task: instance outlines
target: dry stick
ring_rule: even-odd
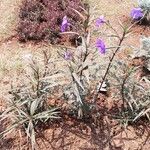
[[[113,60],[116,55],[116,54],[121,47],[123,41],[126,35],[126,31],[124,31],[122,37],[121,37],[117,48],[113,54],[111,58],[108,66],[105,73],[101,83],[99,87],[98,86],[98,90],[94,97],[94,101],[93,99],[94,103],[95,103],[97,99],[99,93],[106,78],[110,68]]]

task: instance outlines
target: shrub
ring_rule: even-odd
[[[24,129],[28,138],[29,138],[31,142],[32,148],[33,150],[36,146],[36,131],[39,129],[37,128],[40,124],[41,123],[45,123],[50,120],[51,122],[52,120],[60,118],[59,113],[60,115],[60,111],[58,107],[51,106],[48,102],[48,101],[50,94],[54,88],[59,83],[55,83],[54,79],[56,78],[54,74],[51,73],[52,69],[49,69],[49,59],[48,55],[44,52],[45,59],[44,60],[44,66],[42,70],[41,64],[39,69],[38,63],[35,60],[31,58],[31,55],[24,56],[26,60],[27,58],[29,62],[28,73],[26,71],[26,75],[29,80],[25,79],[25,83],[22,83],[22,85],[15,88],[12,85],[12,89],[10,92],[11,98],[8,99],[7,104],[7,108],[0,116],[0,121],[8,120],[10,125],[4,131],[0,133],[3,137],[15,129]],[[53,78],[53,81],[47,80],[50,79]]]
[[[80,35],[81,41],[81,45],[74,49],[72,48],[64,47],[63,52],[58,53],[65,59],[68,69],[65,68],[65,76],[70,80],[69,84],[63,87],[63,95],[66,101],[67,100],[70,107],[71,113],[81,119],[85,117],[89,117],[92,111],[96,109],[97,101],[99,93],[102,92],[107,93],[106,84],[108,73],[112,65],[114,59],[116,55],[120,49],[123,41],[130,31],[130,27],[121,25],[123,32],[124,33],[120,34],[115,29],[109,22],[110,21],[105,20],[104,16],[100,16],[99,18],[92,20],[91,12],[95,12],[91,7],[86,13],[86,18],[83,23],[82,27],[85,33],[81,35],[78,33],[74,33]],[[93,43],[91,35],[98,32],[99,28],[104,24],[112,30],[113,34],[112,38],[114,38],[117,42],[117,46],[112,47],[108,47],[102,38],[98,38],[95,43]],[[112,49],[115,51],[112,53],[107,52],[107,49]],[[91,23],[95,21],[96,23],[94,28]],[[83,18],[82,14],[78,12],[79,16]],[[103,54],[103,58],[101,57]]]
[[[145,117],[149,119],[150,121],[150,77],[149,79],[150,71],[150,57],[149,53],[150,43],[149,38],[143,37],[141,40],[141,48],[137,50],[134,50],[133,54],[128,56],[125,61],[120,60],[116,60],[110,73],[110,76],[111,80],[115,79],[114,81],[113,88],[117,89],[118,92],[115,93],[113,98],[120,100],[123,100],[122,107],[120,111],[119,116],[117,113],[114,117],[116,118],[126,125],[133,122],[140,120],[140,119]]]
[[[80,25],[82,22],[81,20],[75,12],[75,10],[80,11],[78,12],[83,12],[82,8],[84,8],[84,6],[81,0],[31,0],[25,0],[22,7],[20,11],[20,21],[18,29],[19,40],[22,41],[34,40],[36,41],[47,40],[54,44],[58,43],[63,42],[69,38],[69,41],[73,42],[74,44],[76,36],[69,35],[69,36],[60,35],[61,28],[60,27],[64,16],[67,16],[71,24],[68,29],[68,31],[70,31],[77,32],[75,31],[81,32]]]

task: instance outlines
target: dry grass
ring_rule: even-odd
[[[18,22],[18,17],[19,7],[21,4],[22,0],[1,0],[0,3],[0,41],[7,37],[8,37],[14,34],[15,33],[15,29]]]

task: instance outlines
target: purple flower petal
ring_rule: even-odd
[[[142,18],[144,15],[141,8],[133,8],[130,15],[131,15],[131,16],[134,20],[138,20]]]
[[[100,54],[105,54],[106,50],[105,44],[101,39],[97,39],[96,44],[96,48],[98,48]]]
[[[71,60],[72,58],[72,53],[68,51],[66,51],[64,55],[64,59],[67,60]]]
[[[99,17],[96,21],[95,25],[98,27],[99,27],[103,24],[105,23],[104,16],[103,15]]]
[[[61,32],[65,32],[68,28],[70,24],[68,23],[67,16],[64,16],[63,19],[61,26]]]

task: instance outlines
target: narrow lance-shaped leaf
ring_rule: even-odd
[[[80,81],[80,80],[77,74],[76,73],[72,73],[72,75],[74,79],[80,87],[84,90],[85,90],[81,82]]]

